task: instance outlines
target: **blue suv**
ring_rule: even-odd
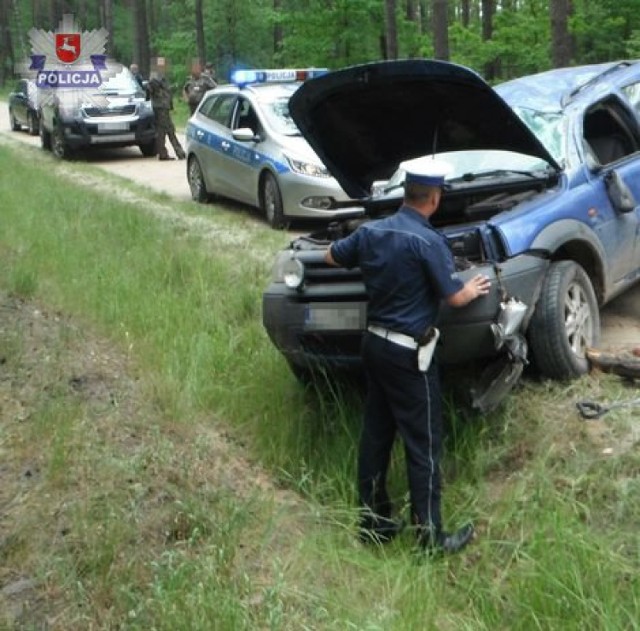
[[[567,380],[586,373],[589,367],[586,351],[598,344],[600,332],[599,308],[640,280],[640,62],[627,61],[554,70],[503,83],[493,88],[469,68],[436,60],[408,60],[372,63],[346,68],[305,83],[290,100],[290,112],[302,133],[350,197],[363,200],[368,215],[339,220],[310,235],[298,237],[275,260],[272,280],[263,295],[263,323],[270,337],[297,376],[304,380],[318,370],[359,369],[359,342],[366,323],[367,299],[359,271],[328,267],[323,259],[328,244],[356,229],[362,223],[395,211],[401,202],[403,174],[396,169],[403,160],[427,154],[446,160],[454,169],[432,223],[447,237],[463,279],[481,272],[492,278],[491,295],[460,310],[442,306],[438,322],[442,332],[439,355],[443,364],[478,364],[478,378],[471,403],[479,410],[491,409],[507,393],[530,361],[543,376]]]

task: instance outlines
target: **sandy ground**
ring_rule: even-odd
[[[182,201],[191,199],[186,177],[186,162],[177,160],[162,162],[152,158],[144,158],[137,147],[116,150],[99,150],[87,155],[86,160],[93,165],[168,195]],[[602,333],[600,349],[613,351],[640,344],[640,284],[608,305],[602,311]],[[3,104],[0,108],[0,133],[7,134],[12,138],[36,147],[40,146],[39,137],[33,137],[24,132],[10,132],[8,108]],[[183,135],[177,134],[181,144],[185,145]],[[266,223],[263,229],[270,230]],[[171,149],[167,142],[170,153]]]

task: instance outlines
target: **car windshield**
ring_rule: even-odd
[[[471,181],[480,179],[484,176],[527,177],[543,176],[549,165],[539,158],[519,153],[499,150],[468,150],[466,151],[442,152],[433,156],[446,162],[451,166],[452,170],[446,181]],[[374,185],[373,194],[377,195],[388,192],[403,185],[404,181],[404,172],[400,167],[384,185]]]
[[[519,117],[544,146],[554,159],[560,164],[566,163],[565,146],[566,148],[566,126],[563,124],[564,118],[560,112],[546,112],[517,105],[511,107]]]
[[[138,94],[142,95],[143,91],[128,68],[124,68],[115,75],[110,77],[99,86],[99,93],[104,95],[115,96]]]
[[[290,115],[289,108],[289,99],[292,94],[281,94],[279,95],[274,95],[269,98],[265,98],[261,99],[262,110],[269,125],[273,128],[276,133],[289,136],[293,136],[300,135],[300,132]]]

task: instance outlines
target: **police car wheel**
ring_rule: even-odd
[[[261,200],[262,204],[262,209],[267,220],[270,226],[275,229],[283,228],[285,224],[284,217],[282,199],[278,184],[274,176],[269,173],[265,173],[262,180]]]
[[[582,267],[573,261],[559,261],[551,265],[544,280],[539,299],[528,329],[528,336],[535,366],[540,374],[551,379],[569,379],[576,378],[588,372],[589,362],[586,353],[587,348],[597,346],[600,335],[600,319],[597,301],[591,281]]]
[[[29,134],[33,136],[37,136],[39,132],[39,126],[36,114],[30,111],[27,116],[28,124],[28,130]]]
[[[145,143],[140,143],[139,147],[144,157],[153,157],[157,155],[157,148],[155,140]]]
[[[195,156],[191,156],[188,165],[188,179],[191,195],[193,200],[199,203],[206,203],[210,197],[207,191],[206,186],[200,165],[198,160]]]

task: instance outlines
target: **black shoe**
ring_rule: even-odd
[[[158,158],[161,161],[172,161],[175,159],[171,156],[162,156]]]
[[[184,160],[186,157],[187,156],[183,153],[179,154],[178,154],[177,158],[180,160]]]
[[[401,533],[405,526],[405,522],[401,520],[397,521],[389,518],[378,516],[364,517],[359,524],[359,540],[365,544],[374,544],[378,545],[388,543]]]
[[[419,544],[422,549],[428,552],[440,552],[449,554],[458,552],[465,548],[473,538],[475,530],[472,524],[468,524],[453,533],[439,532],[434,537],[428,529],[419,535]]]

